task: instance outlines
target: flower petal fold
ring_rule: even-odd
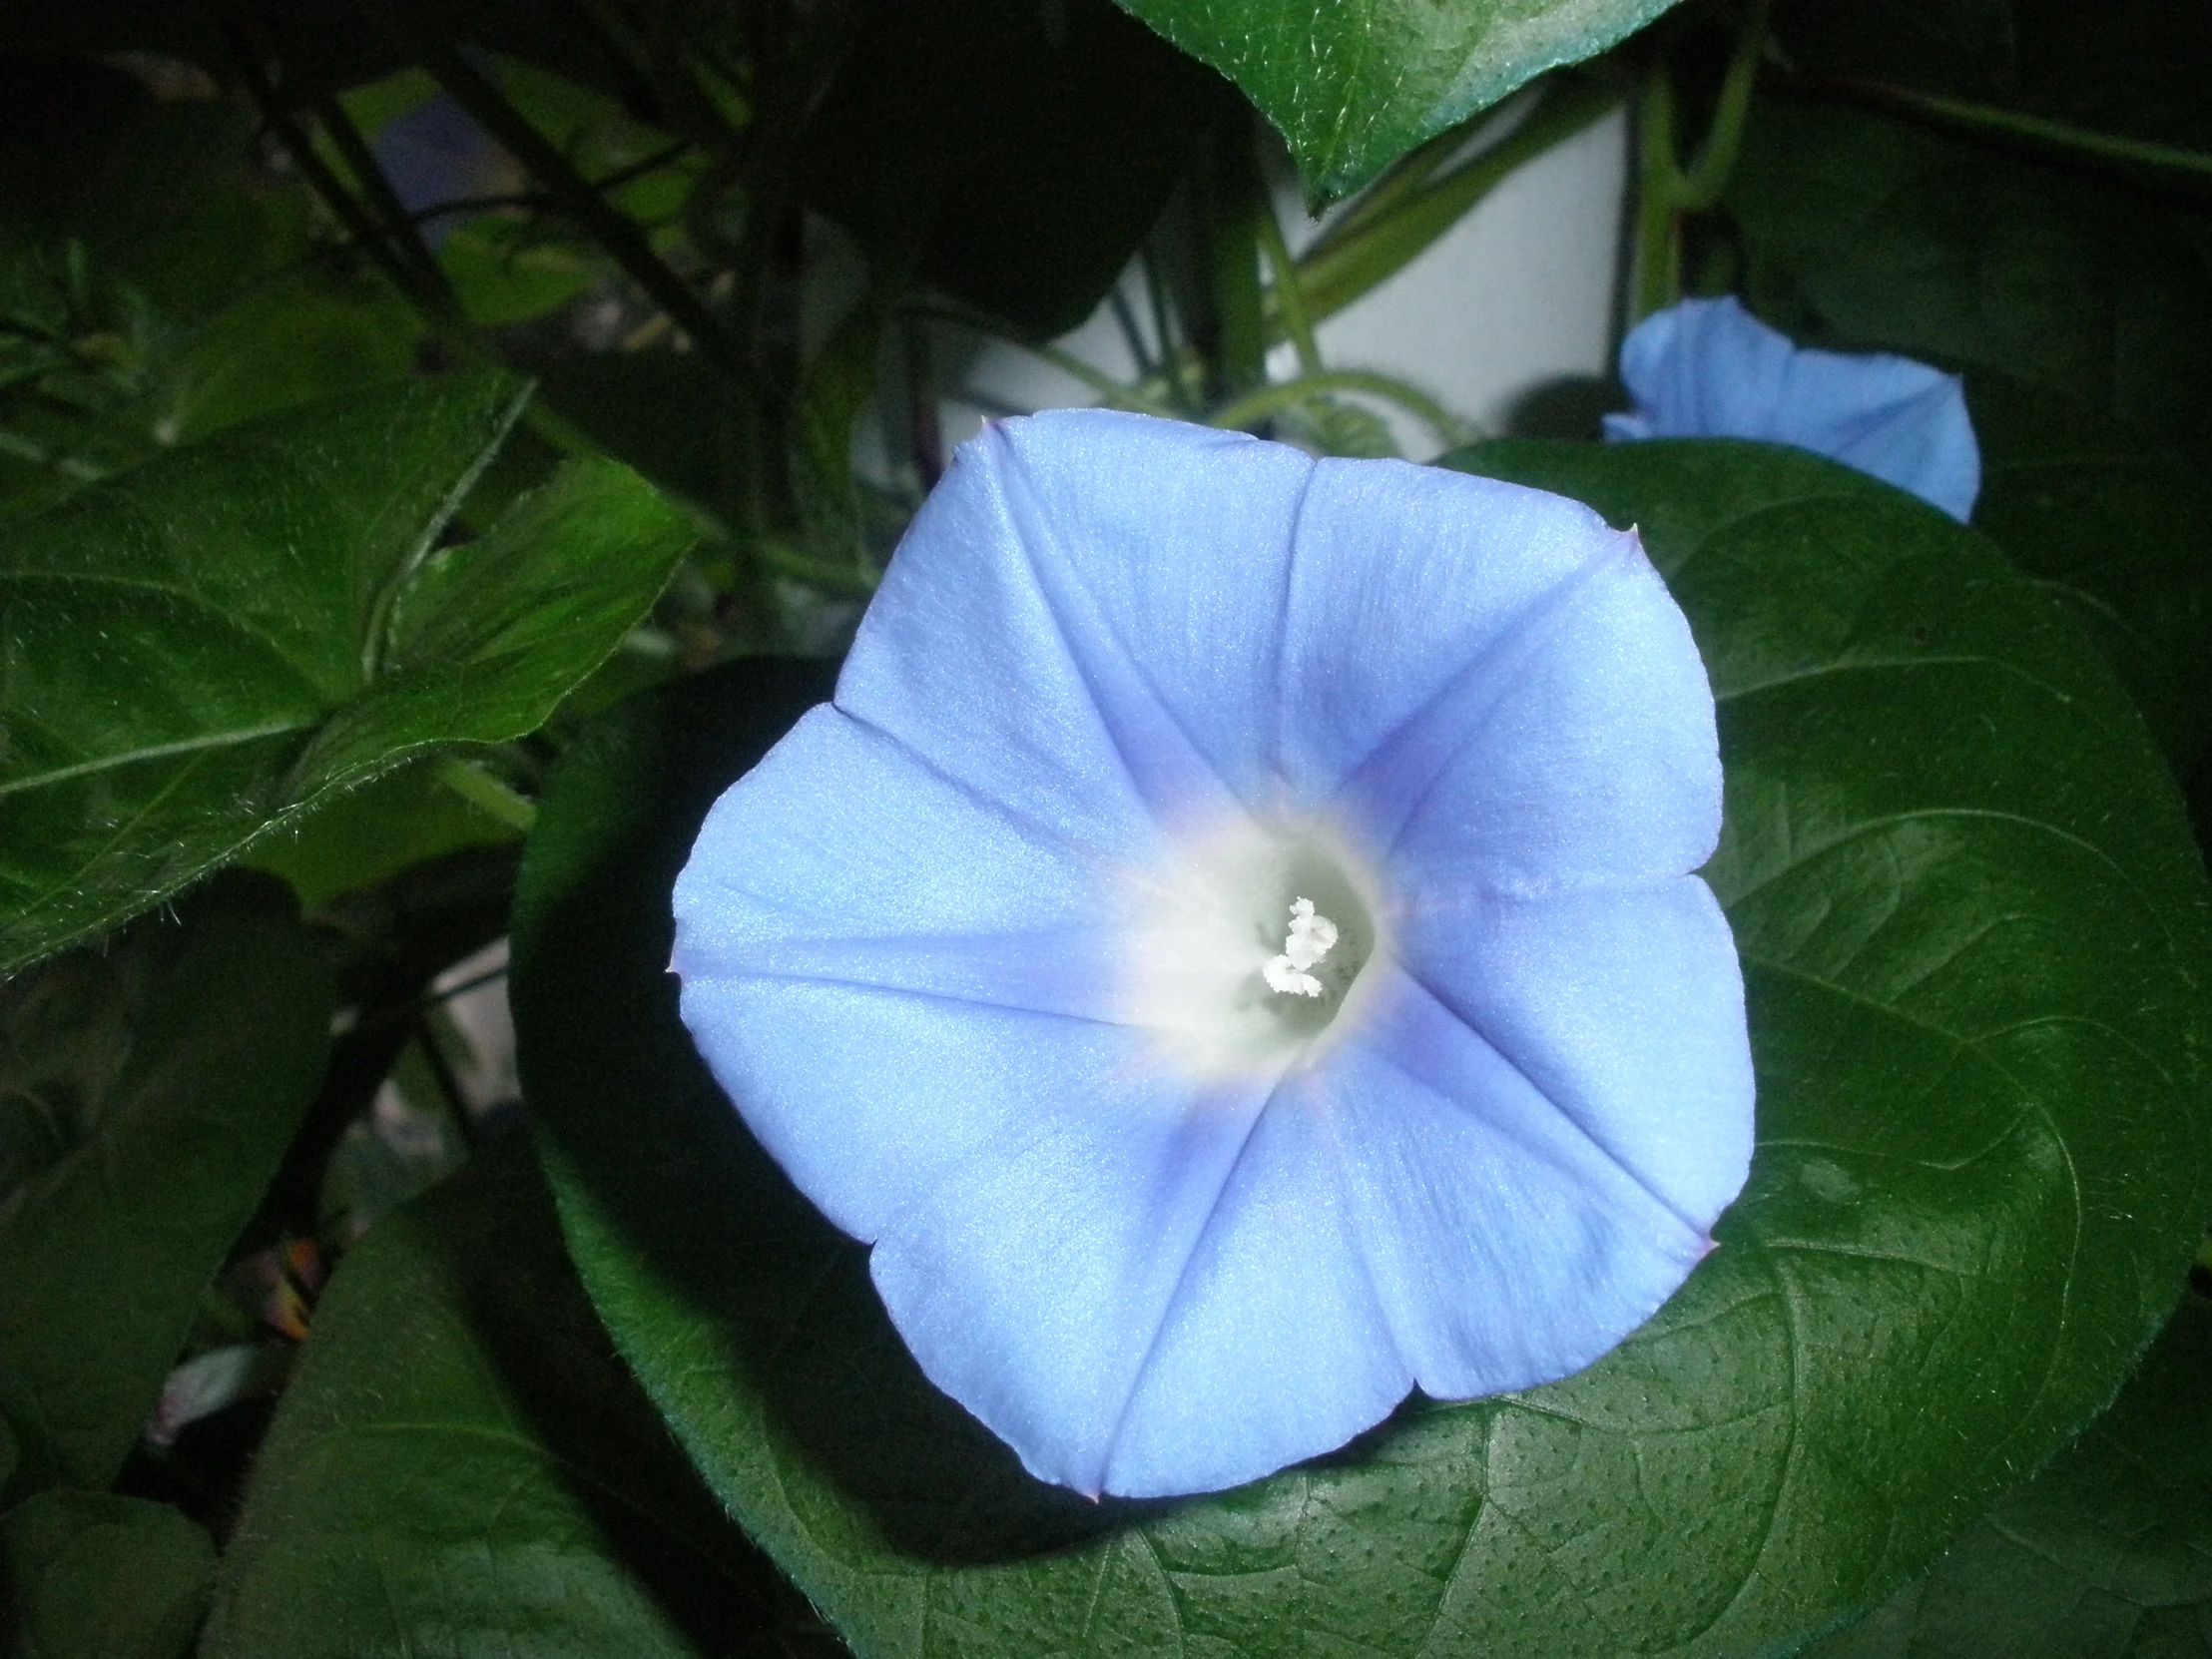
[[[926,1374],[1014,1447],[1031,1473],[1093,1495],[1107,1489],[1108,1464],[1132,1393],[1197,1243],[1206,1230],[1274,1080],[1255,1077],[1195,1096],[1182,1079],[1110,1059],[1108,1045],[1058,1043],[1052,1080],[1039,1076],[1038,1056],[1007,1050],[989,1055],[1030,1086],[1025,1131],[927,1183],[876,1244],[870,1270],[891,1317]],[[1008,1086],[971,1074],[960,1078],[1000,1092]]]
[[[893,741],[827,706],[813,711],[711,813],[675,890],[676,970],[683,979],[683,1014],[710,1065],[769,1149],[839,1227],[872,1239],[920,1172],[958,1157],[996,1133],[995,1094],[963,1076],[970,1066],[1003,1078],[1009,1063],[990,1052],[993,1033],[1018,1053],[1049,1049],[1057,1025],[1083,1032],[1106,1016],[1109,986],[1095,907],[1099,881],[1086,856],[1069,850],[1055,824],[1035,826],[986,805],[916,762]],[[1042,1088],[1063,1059],[1050,1059],[1030,1081]],[[1074,839],[1095,833],[1077,815]]]
[[[1636,404],[1630,412],[1605,416],[1606,436],[1618,440],[1704,436],[1753,438],[1790,444],[1827,456],[1920,496],[1962,523],[1968,519],[1981,482],[1978,449],[1959,378],[1913,359],[1889,353],[1848,354],[1802,347],[1750,314],[1734,296],[1684,300],[1643,320],[1623,342],[1619,368]]]
[[[1387,1315],[1394,1347],[1419,1386],[1438,1398],[1466,1398],[1532,1385],[1569,1375],[1602,1356],[1656,1311],[1709,1248],[1703,1229],[1689,1224],[1479,1033],[1415,981],[1397,974],[1370,1027],[1332,1054],[1317,1079],[1340,1137],[1346,1190],[1359,1224],[1372,1281]]]
[[[994,801],[1113,796],[1154,816],[1205,817],[1262,793],[1260,734],[1272,733],[1276,654],[1291,528],[1314,463],[1296,451],[1248,437],[1113,411],[1084,410],[994,424],[961,451],[911,527],[865,616],[837,691],[837,706],[885,730]]]
[[[1714,849],[1721,822],[1722,784],[1710,686],[1686,623],[1632,535],[1607,538],[1606,550],[1554,589],[1503,643],[1470,664],[1346,783],[1345,807],[1374,828],[1394,893],[1427,895],[1473,884],[1519,893],[1668,880],[1702,864]]]
[[[1738,956],[1726,918],[1702,878],[1687,876],[1635,892],[1579,890],[1530,900],[1439,892],[1404,924],[1397,945],[1406,970],[1654,1197],[1703,1234],[1742,1188],[1752,1148],[1753,1078],[1744,1034],[1744,993]]]
[[[1280,702],[1269,736],[1286,784],[1300,798],[1326,800],[1455,686],[1496,662],[1521,629],[1594,565],[1616,555],[1620,539],[1592,509],[1554,494],[1496,480],[1396,461],[1320,461],[1299,515],[1284,606]]]
[[[1384,1416],[1406,1392],[1413,1379],[1391,1339],[1388,1319],[1368,1272],[1349,1193],[1336,1179],[1338,1127],[1330,1121],[1330,1099],[1303,1067],[1286,1076],[1255,1123],[1184,1266],[1120,1422],[1106,1472],[1107,1490],[1141,1496],[1231,1486],[1338,1447]]]

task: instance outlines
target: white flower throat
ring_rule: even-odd
[[[1322,824],[1267,825],[1248,820],[1201,834],[1178,837],[1157,869],[1130,883],[1118,952],[1125,1018],[1154,1032],[1169,1059],[1198,1075],[1217,1076],[1295,1063],[1319,1043],[1343,1034],[1346,1017],[1363,998],[1363,972],[1382,949],[1376,884],[1344,841]]]

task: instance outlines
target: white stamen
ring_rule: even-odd
[[[1339,928],[1328,916],[1317,914],[1314,903],[1303,895],[1294,901],[1284,951],[1265,962],[1262,973],[1269,987],[1279,993],[1318,997],[1325,993],[1321,981],[1308,970],[1318,964],[1339,941]]]

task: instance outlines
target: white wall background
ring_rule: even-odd
[[[1534,388],[1562,377],[1605,375],[1614,341],[1628,146],[1626,114],[1616,111],[1510,175],[1433,246],[1387,281],[1318,326],[1318,342],[1328,367],[1380,370],[1411,382],[1484,430],[1499,431],[1515,404]],[[948,378],[1025,409],[1095,402],[1089,388],[1016,346],[946,332],[939,345],[939,366]],[[1119,378],[1135,372],[1120,332],[1104,308],[1058,345]],[[1278,191],[1278,211],[1294,253],[1321,230],[1302,210],[1285,161]],[[972,435],[984,416],[975,406],[954,399],[944,406],[944,436],[949,445]],[[1425,459],[1436,447],[1425,426],[1392,413],[1392,429],[1408,456]],[[1516,103],[1471,142],[1470,150],[1498,141],[1527,111]],[[1296,364],[1285,345],[1270,363],[1279,378],[1289,377]],[[1124,287],[1142,316],[1142,293],[1132,274]]]

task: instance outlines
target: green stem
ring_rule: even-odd
[[[2015,140],[2085,158],[2154,169],[2199,180],[2212,179],[2212,153],[2105,134],[2058,121],[1875,82],[1839,80],[1799,82],[1795,89],[1813,93],[1832,92],[1840,96],[1894,108],[1939,125],[1968,133]]]
[[[691,287],[655,254],[640,227],[597,195],[546,138],[504,98],[496,88],[414,15],[413,0],[370,0],[363,9],[400,44],[412,52],[444,90],[522,165],[556,201],[563,213],[600,244],[628,276],[685,330],[700,351],[748,388],[752,383],[745,348]]]
[[[1160,346],[1160,377],[1165,389],[1162,413],[1185,414],[1201,405],[1192,393],[1187,371],[1196,356],[1187,346],[1176,344],[1161,257],[1149,239],[1139,250],[1140,270],[1155,333]]]
[[[1677,301],[1682,293],[1681,227],[1685,215],[1709,211],[1717,204],[1736,163],[1767,40],[1771,0],[1752,0],[1739,31],[1708,132],[1695,162],[1685,171],[1678,157],[1674,96],[1669,66],[1663,56],[1647,72],[1638,110],[1638,186],[1634,247],[1633,323]]]
[[[106,469],[36,442],[6,428],[0,428],[0,453],[34,466],[50,469],[77,482],[97,482],[109,475]]]
[[[1497,118],[1500,112],[1493,106],[1407,152],[1342,210],[1321,241],[1349,235],[1366,227],[1369,222],[1389,216],[1403,202],[1415,196],[1428,181],[1463,149],[1477,126]],[[1540,80],[1525,91],[1528,97],[1540,103],[1546,95],[1549,83]]]
[[[1682,212],[1705,212],[1717,204],[1738,156],[1761,60],[1766,47],[1771,0],[1754,0],[1740,31],[1724,79],[1710,127],[1696,163],[1675,182],[1675,205]]]
[[[1430,427],[1444,447],[1453,447],[1469,439],[1470,428],[1431,396],[1396,378],[1366,370],[1324,370],[1301,375],[1295,380],[1261,387],[1212,412],[1208,424],[1227,429],[1243,429],[1317,394],[1338,391],[1360,392],[1398,405]]]
[[[1620,104],[1619,91],[1590,77],[1555,78],[1526,120],[1500,143],[1414,189],[1397,192],[1386,210],[1370,210],[1364,200],[1316,241],[1298,262],[1301,293],[1311,321],[1317,322],[1338,312],[1396,274],[1438,240],[1495,187],[1524,164],[1580,133]],[[1274,322],[1288,323],[1279,311]]]
[[[496,820],[524,833],[531,831],[537,821],[537,807],[481,769],[455,756],[446,755],[434,763],[434,776],[438,782]]]
[[[448,199],[405,216],[415,225],[421,225],[443,217],[508,209],[546,210],[555,205],[551,197],[542,193],[498,193]],[[677,141],[640,160],[611,171],[598,179],[586,182],[589,189],[603,195],[633,183],[653,173],[672,167],[694,149],[688,142]]]
[[[856,564],[847,565],[817,559],[795,549],[775,542],[766,542],[760,548],[760,557],[768,569],[827,591],[864,599],[872,595],[880,578]]]
[[[989,318],[963,308],[939,303],[915,303],[908,307],[910,314],[951,323],[1008,343],[1084,384],[1109,407],[1173,418],[1180,412],[1174,405],[1123,384],[1087,362],[1053,345],[1025,342],[1004,331]]]
[[[1309,375],[1323,371],[1324,366],[1313,324],[1304,299],[1299,269],[1291,255],[1272,204],[1263,201],[1258,219],[1261,252],[1265,255],[1271,274],[1271,293],[1285,329],[1294,344],[1302,372]]]
[[[1273,209],[1254,154],[1253,133],[1249,115],[1220,123],[1207,137],[1192,178],[1201,210],[1201,253],[1207,283],[1204,298],[1212,311],[1204,326],[1185,330],[1203,358],[1210,347],[1213,360],[1202,365],[1206,399],[1214,402],[1266,383],[1267,330],[1261,273],[1267,230],[1274,225]]]
[[[324,161],[264,74],[259,57],[244,36],[234,32],[229,43],[244,82],[265,123],[357,248],[361,249],[460,364],[496,367],[500,361],[465,315],[442,273],[432,264],[427,274],[399,256],[388,237]],[[525,407],[521,423],[562,455],[582,456],[600,454],[600,447],[570,422],[534,397]]]
[[[1631,325],[1680,299],[1680,249],[1676,193],[1680,178],[1675,155],[1673,94],[1667,66],[1662,60],[1651,68],[1638,102],[1636,143],[1637,189],[1632,252],[1633,268]]]
[[[370,217],[379,222],[398,259],[416,271],[425,290],[436,295],[440,307],[458,315],[460,308],[458,298],[421,236],[418,225],[399,200],[360,135],[335,98],[324,94],[309,105],[316,119],[353,176],[357,190],[366,198]]]

